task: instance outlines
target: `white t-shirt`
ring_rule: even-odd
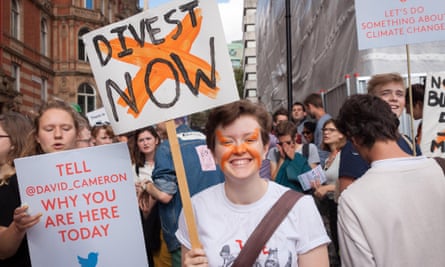
[[[145,163],[143,167],[139,167],[139,175],[137,175],[135,167],[135,164],[132,164],[132,166],[134,177],[134,181],[136,182],[140,182],[149,181],[153,182],[152,177],[152,172],[154,168],[154,164],[150,165],[146,163]]]
[[[209,266],[229,266],[237,256],[250,235],[267,212],[283,193],[290,189],[269,181],[267,192],[260,200],[248,205],[240,205],[234,204],[227,199],[224,189],[224,183],[209,188],[195,195],[192,200],[199,237],[209,261]],[[262,267],[278,262],[280,266],[297,266],[297,255],[307,252],[330,241],[312,197],[308,196],[303,196],[291,210],[267,243],[257,261]],[[177,239],[186,247],[190,249],[191,245],[182,211],[178,223]]]
[[[348,267],[387,266],[403,267],[420,266],[445,266],[445,260],[445,193],[445,178],[442,170],[434,160],[420,156],[421,157],[397,158],[373,162],[371,168],[360,178],[343,191],[339,199],[338,216],[339,242],[342,262],[342,266]]]

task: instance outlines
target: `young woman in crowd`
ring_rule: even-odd
[[[109,123],[105,123],[99,122],[101,123],[97,123],[92,127],[91,134],[91,139],[93,144],[97,146],[98,145],[110,144],[114,142],[116,138],[112,128]]]
[[[323,184],[315,183],[314,194],[317,199],[318,206],[327,230],[332,241],[329,247],[330,266],[340,266],[337,227],[337,206],[335,194],[337,190],[339,173],[340,153],[341,149],[346,143],[346,138],[337,128],[335,119],[329,119],[324,125],[322,129],[323,133],[323,141],[322,146],[324,150],[329,151],[329,155],[324,164],[324,170],[327,181]]]
[[[19,155],[24,156],[39,154],[56,152],[76,148],[76,143],[78,131],[78,124],[74,109],[69,105],[61,101],[55,101],[45,103],[34,120],[34,129],[25,119],[18,115],[10,116],[12,115],[3,115],[4,120],[0,121],[1,131],[1,135],[0,140],[3,153],[11,151],[9,155],[3,155],[1,160],[7,164],[12,165],[12,160]],[[11,166],[9,171],[3,174],[3,186],[0,187],[0,197],[5,199],[1,201],[0,216],[1,220],[0,233],[0,258],[4,259],[0,262],[0,266],[31,266],[26,236],[26,230],[38,223],[43,214],[28,214],[28,206],[21,206],[18,189],[17,178],[14,170]],[[29,133],[25,144],[24,135]],[[10,172],[10,179],[7,177]]]
[[[238,255],[242,247],[259,222],[276,201],[289,189],[285,187],[261,178],[259,174],[260,166],[268,148],[270,123],[270,117],[265,109],[246,100],[241,100],[215,109],[210,113],[206,127],[207,139],[207,145],[225,175],[225,182],[209,188],[197,194],[192,198],[199,238],[203,249],[192,249],[183,213],[178,220],[179,227],[176,235],[182,244],[182,258],[184,266],[231,266],[229,262]],[[256,261],[264,267],[266,262],[272,260],[269,256],[274,256],[274,263],[280,266],[293,266],[308,267],[328,266],[328,256],[326,246],[329,240],[314,202],[311,196],[305,195],[297,202],[266,244],[264,250],[272,253],[260,253]]]
[[[139,206],[141,213],[144,235],[148,260],[151,266],[169,266],[171,262],[170,256],[165,243],[162,238],[160,220],[156,199],[152,198],[145,190],[146,183],[153,181],[151,176],[154,166],[154,162],[156,149],[160,142],[161,141],[154,127],[150,126],[135,131],[134,137],[135,139],[133,146],[133,169],[135,172],[135,180],[138,197]]]

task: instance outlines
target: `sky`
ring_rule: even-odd
[[[243,0],[217,0],[221,16],[226,39],[227,43],[238,40],[242,40],[242,24],[243,4]],[[172,0],[149,0],[149,8],[155,8]],[[142,9],[144,6],[144,0],[139,0],[139,5]]]

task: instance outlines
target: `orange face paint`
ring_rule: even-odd
[[[244,139],[240,144],[236,144],[236,142],[223,136],[219,130],[216,131],[216,135],[217,139],[222,146],[227,147],[227,151],[222,155],[220,165],[222,171],[226,170],[225,169],[225,165],[229,159],[233,155],[237,155],[245,153],[249,153],[253,157],[257,164],[258,168],[261,166],[261,154],[255,147],[259,137],[259,130],[260,129],[256,128],[253,133]]]

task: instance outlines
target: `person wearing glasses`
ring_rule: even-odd
[[[314,195],[317,201],[317,205],[322,216],[325,226],[332,241],[328,248],[331,266],[340,266],[339,250],[337,228],[337,206],[335,194],[337,187],[339,174],[340,154],[341,149],[346,143],[346,136],[338,130],[336,124],[337,122],[333,119],[329,119],[323,126],[322,130],[323,132],[323,141],[322,146],[324,150],[329,151],[329,155],[324,164],[324,170],[326,178],[326,182],[324,184],[316,183],[314,185]]]
[[[303,130],[302,132],[303,140],[302,138],[303,143],[308,143],[306,144],[314,143],[314,134],[316,127],[316,123],[311,121],[306,121],[303,126]]]
[[[33,127],[30,127],[25,120],[17,116],[12,121],[7,124],[2,125],[2,136],[8,135],[8,139],[10,143],[9,149],[13,152],[10,156],[2,159],[4,162],[12,161],[12,156],[16,156],[20,151],[20,157],[40,154],[57,152],[76,148],[76,143],[78,136],[79,127],[76,112],[70,105],[65,102],[58,100],[50,100],[43,105],[35,118]],[[0,232],[0,266],[12,266],[31,267],[30,259],[26,235],[26,231],[38,223],[42,215],[41,213],[33,214],[28,214],[28,206],[21,204],[18,188],[17,179],[13,175],[5,187],[0,187],[0,198],[6,197],[5,201],[1,200],[0,219],[1,223]],[[2,144],[1,146],[5,154],[8,149],[4,150],[8,143]]]
[[[294,190],[300,192],[304,192],[304,191],[297,177],[301,174],[311,170],[311,167],[305,157],[300,153],[296,152],[296,144],[293,138],[296,129],[295,124],[290,121],[283,121],[276,126],[276,133],[278,140],[277,147],[280,155],[276,169],[275,182],[282,185],[289,187]]]
[[[88,119],[83,116],[79,113],[77,117],[78,118],[79,124],[79,132],[77,142],[77,148],[81,148],[90,147],[94,145],[92,142],[91,137],[91,128]]]
[[[97,122],[93,127],[91,131],[91,138],[92,142],[95,146],[100,145],[110,144],[114,142],[115,139],[115,135],[111,126],[109,122]]]
[[[23,153],[28,133],[32,131],[32,124],[30,120],[21,114],[14,112],[8,112],[0,116],[0,208],[0,266],[31,266],[28,251],[27,242],[23,240],[24,233],[19,233],[18,229],[23,226],[14,221],[15,214],[14,210],[20,205],[20,200],[18,190],[18,185],[16,173],[13,160],[17,158]],[[30,227],[37,223],[40,217],[36,217],[30,218],[29,223]]]

